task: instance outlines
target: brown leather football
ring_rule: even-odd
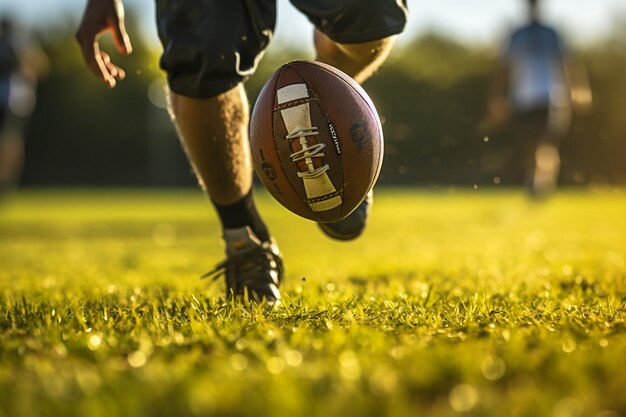
[[[251,116],[250,131],[251,150],[255,169],[262,182],[277,201],[295,214],[317,222],[334,222],[347,216],[361,203],[374,184],[379,174],[383,158],[383,135],[380,121],[376,110],[368,95],[354,80],[334,67],[314,61],[294,61],[279,68],[265,84],[256,102]]]

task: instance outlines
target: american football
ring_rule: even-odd
[[[251,150],[255,169],[262,182],[276,200],[295,214],[317,222],[334,222],[347,216],[360,204],[374,184],[380,172],[383,158],[383,133],[377,112],[369,96],[354,80],[334,67],[316,61],[293,61],[279,68],[265,84],[256,102],[251,116],[250,131]]]

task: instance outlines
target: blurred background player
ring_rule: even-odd
[[[48,71],[48,59],[36,41],[24,30],[20,30],[14,20],[3,15],[0,19],[0,194],[18,185],[22,170],[24,158],[24,130],[30,116],[34,110],[36,102],[36,90],[38,79]]]
[[[527,0],[529,16],[529,23],[513,32],[508,41],[492,81],[488,106],[487,124],[493,128],[510,121],[510,129],[518,144],[522,144],[522,159],[526,176],[526,183],[531,195],[538,197],[545,196],[555,189],[558,179],[560,168],[559,146],[567,135],[570,127],[573,105],[587,111],[591,104],[591,94],[588,81],[584,69],[575,67],[569,61],[560,35],[552,28],[541,22],[539,0]]]
[[[157,19],[159,35],[164,47],[160,65],[168,74],[170,113],[199,182],[210,198],[222,223],[227,259],[211,272],[225,275],[228,295],[249,295],[252,299],[274,301],[280,298],[278,287],[282,278],[282,260],[277,246],[256,209],[252,195],[252,169],[248,138],[249,106],[243,82],[254,73],[263,53],[271,41],[276,21],[276,0],[235,1],[215,0],[199,0],[180,2],[173,0],[159,0],[157,4]],[[291,0],[293,4],[315,24],[314,41],[318,60],[337,67],[361,83],[371,76],[388,56],[396,35],[403,31],[407,17],[406,1],[400,0],[347,0],[339,3],[320,0]],[[99,46],[98,35],[106,31],[112,32],[118,52],[124,54],[131,53],[131,45],[124,23],[124,11],[121,0],[89,0],[77,36],[86,62],[93,72],[111,88],[126,75]],[[369,207],[369,198],[347,219],[337,224],[321,228],[330,236],[346,240],[356,237],[363,231]]]

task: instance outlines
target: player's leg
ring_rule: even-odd
[[[330,37],[316,28],[314,34],[314,42],[317,54],[317,60],[324,62],[337,68],[349,75],[356,81],[361,84],[369,78],[383,64],[390,52],[395,40],[395,35],[367,42],[350,44],[344,44],[333,41]]]
[[[23,170],[25,157],[25,132],[32,113],[36,105],[36,99],[35,82],[25,77],[19,72],[14,72],[9,80],[3,79],[0,83],[0,128],[0,189],[11,189],[17,186],[21,178]]]
[[[560,170],[560,158],[558,148],[548,141],[541,140],[535,151],[534,158],[534,170],[532,174],[532,195],[535,197],[544,197],[554,192],[556,188],[558,177]]]
[[[348,0],[332,5],[299,0],[292,0],[295,6],[305,13],[315,25],[314,40],[318,60],[329,64],[343,71],[360,83],[368,79],[383,63],[389,54],[395,41],[395,36],[403,31],[407,17],[406,1],[398,0]],[[353,240],[362,234],[366,226],[373,199],[371,190],[363,202],[346,218],[334,223],[320,223],[319,227],[329,237],[340,240]]]
[[[170,92],[169,97],[169,110],[199,182],[216,205],[230,205],[242,199],[251,190],[252,170],[247,143],[248,103],[242,83],[215,97],[203,99],[190,97]]]
[[[344,0],[340,2],[334,2],[315,0],[291,0],[294,6],[304,13],[315,26],[314,41],[318,60],[336,67],[354,78],[357,82],[362,83],[374,73],[382,64],[388,55],[393,45],[395,37],[403,31],[406,24],[408,12],[407,0]]]
[[[0,132],[0,192],[7,191],[15,187],[19,180],[22,170],[24,158],[24,147],[23,140],[19,132],[15,131],[6,130]]]
[[[546,111],[546,120],[543,131],[539,139],[534,158],[533,187],[533,195],[537,197],[547,196],[556,190],[561,164],[559,149],[561,143],[567,134],[569,130],[571,119],[571,107],[568,105],[558,107],[553,107]]]
[[[395,40],[395,36],[391,36],[381,39],[368,42],[352,44],[342,44],[334,41],[318,29],[315,29],[314,40],[317,53],[317,60],[327,63],[341,70],[355,79],[358,83],[362,83],[370,77],[383,63],[389,54]],[[357,238],[364,232],[373,202],[373,192],[370,191],[363,202],[345,219],[332,223],[320,223],[318,227],[328,236],[337,240],[351,240]]]
[[[175,2],[161,1],[158,8],[160,36],[166,48],[160,64],[167,71],[170,90],[170,111],[182,142],[200,183],[212,201],[221,221],[228,259],[212,272],[216,275],[225,274],[229,294],[242,295],[246,293],[253,299],[265,299],[272,302],[280,298],[278,287],[282,273],[282,263],[278,249],[256,209],[252,195],[252,171],[247,133],[249,116],[248,103],[242,83],[254,70],[262,52],[269,42],[273,25],[273,10],[256,10],[263,2],[224,2],[217,0],[204,0],[186,3],[184,7]],[[207,28],[203,32],[196,28]]]
[[[25,117],[16,115],[11,109],[8,102],[8,93],[5,101],[0,99],[0,193],[3,193],[16,187],[22,174],[24,159],[24,149],[23,126]]]

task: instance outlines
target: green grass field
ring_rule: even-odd
[[[528,202],[521,191],[418,192],[406,190],[378,191],[372,222],[363,238],[350,244],[327,241],[313,224],[288,213],[263,194],[258,202],[284,253],[287,271],[283,307],[231,305],[223,301],[223,283],[198,279],[223,257],[217,220],[199,191],[78,190],[74,191],[26,191],[13,196],[0,207],[0,417],[43,416],[363,416],[483,416],[626,417],[626,194],[625,190],[566,191],[543,204]]]

